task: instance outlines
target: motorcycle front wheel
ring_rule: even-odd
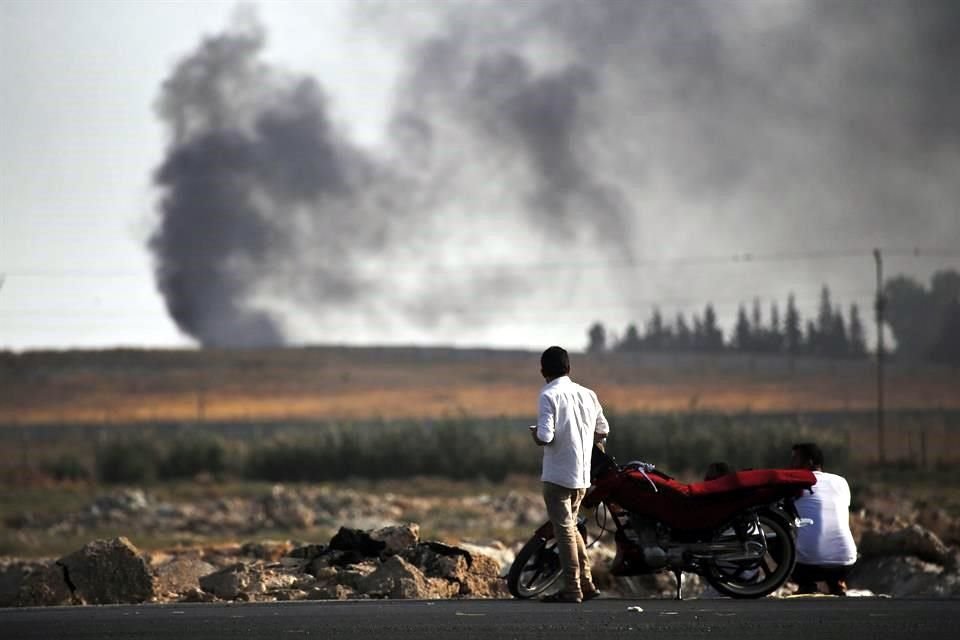
[[[510,593],[516,598],[527,599],[543,594],[563,575],[555,538],[548,539],[535,535],[522,548],[517,554],[507,577],[507,582]]]
[[[736,598],[759,598],[772,593],[786,581],[792,572],[796,562],[795,536],[789,525],[780,518],[768,513],[760,513],[755,521],[749,524],[739,537],[732,526],[718,531],[711,542],[728,543],[744,539],[749,543],[762,545],[764,552],[760,558],[745,560],[726,560],[720,557],[706,566],[704,577],[718,592]]]

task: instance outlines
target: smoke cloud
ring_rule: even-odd
[[[303,341],[422,339],[426,335],[449,341],[462,334],[480,342],[532,309],[525,335],[541,341],[544,323],[568,323],[579,337],[590,319],[640,318],[644,306],[684,294],[702,304],[720,294],[748,299],[761,292],[817,288],[823,282],[860,291],[870,269],[817,263],[681,274],[647,266],[649,259],[756,252],[867,249],[877,246],[960,247],[960,43],[960,8],[955,2],[716,2],[543,0],[538,2],[426,3],[414,12],[409,3],[366,3],[358,8],[358,25],[396,43],[404,61],[382,146],[362,149],[333,118],[322,80],[269,66],[262,59],[267,33],[252,19],[205,40],[177,65],[163,86],[157,109],[170,131],[170,145],[155,178],[161,192],[158,224],[150,242],[160,289],[179,328],[205,345],[254,346]],[[409,15],[430,14],[428,24],[412,24]],[[611,268],[575,266],[609,262]]]

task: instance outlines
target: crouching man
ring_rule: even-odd
[[[814,443],[793,444],[791,467],[797,469],[810,469],[817,478],[817,483],[795,503],[800,517],[812,520],[812,524],[798,528],[797,534],[797,563],[791,578],[799,587],[798,594],[819,593],[817,583],[825,583],[829,593],[835,595],[846,595],[846,579],[857,559],[857,549],[850,529],[849,512],[851,497],[849,485],[843,477],[823,471],[824,457],[820,448]]]

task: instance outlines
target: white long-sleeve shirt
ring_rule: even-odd
[[[546,444],[543,448],[543,463],[541,480],[572,489],[586,488],[590,486],[590,465],[595,433],[609,434],[609,426],[596,395],[592,390],[575,383],[566,375],[545,384],[540,393],[538,404],[537,438]]]
[[[825,566],[845,566],[853,564],[857,559],[857,551],[849,523],[849,511],[851,496],[848,483],[843,477],[820,471],[814,471],[817,481],[808,493],[795,501],[799,517],[813,519],[813,524],[799,528],[797,532],[797,561],[803,564]]]

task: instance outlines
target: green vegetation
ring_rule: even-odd
[[[108,443],[104,448],[97,452],[96,461],[96,470],[98,479],[103,482],[128,484],[153,482],[157,477],[157,467],[158,463],[156,451],[149,443],[143,440],[134,440],[128,442],[124,441]]]
[[[202,473],[207,473],[219,477],[227,470],[227,453],[224,445],[218,438],[201,436],[177,440],[166,454],[157,464],[157,476],[164,479],[183,478],[190,478]]]
[[[500,483],[509,473],[533,473],[535,468],[528,443],[532,446],[525,431],[504,423],[485,424],[469,421],[452,421],[440,423],[405,423],[375,426],[364,429],[353,427],[328,427],[308,436],[279,437],[251,451],[244,469],[247,478],[276,481],[325,481],[353,477],[374,479],[434,476],[452,479],[484,479]]]
[[[63,453],[58,457],[44,464],[42,470],[47,475],[58,482],[77,481],[85,481],[91,479],[91,473],[87,466],[76,455],[69,453]]]
[[[166,447],[153,445],[153,441],[141,435],[130,439],[125,438],[109,442],[95,452],[96,478],[102,482],[112,484],[148,484],[158,480],[169,480],[194,477],[201,474],[208,474],[219,478],[227,469],[227,449],[220,439],[209,435],[187,436],[176,440]]]
[[[843,470],[849,468],[850,458],[847,442],[847,429],[834,427],[811,427],[798,418],[760,419],[721,415],[697,416],[690,414],[672,414],[652,420],[637,416],[611,419],[611,434],[608,450],[621,463],[637,459],[653,463],[668,473],[697,477],[701,476],[711,462],[724,461],[734,469],[783,467],[789,463],[791,444],[803,441],[815,441],[821,446],[832,469]]]
[[[125,428],[94,426],[32,432],[30,427],[0,428],[0,437],[20,451],[0,465],[0,473],[5,483],[28,485],[43,480],[62,482],[95,481],[108,484],[149,484],[202,477],[219,482],[232,479],[271,482],[326,482],[399,480],[420,477],[500,483],[510,474],[533,476],[539,472],[540,453],[530,440],[523,420],[505,419],[462,419],[349,423],[322,423],[295,421],[257,424],[241,423],[131,425]],[[622,463],[638,459],[652,462],[670,474],[689,479],[698,478],[712,461],[724,461],[736,468],[780,467],[787,463],[791,443],[814,440],[824,448],[830,469],[845,473],[867,470],[876,450],[872,413],[841,412],[832,414],[732,414],[712,413],[629,414],[610,416],[612,430],[607,450]],[[949,461],[938,455],[938,449],[956,440],[956,412],[904,412],[889,415],[887,438],[888,462],[884,470],[936,472]]]
[[[525,429],[508,420],[462,420],[439,422],[406,422],[360,425],[313,425],[279,430],[264,438],[240,438],[229,451],[221,435],[201,434],[182,436],[167,443],[143,436],[107,442],[95,452],[96,478],[102,482],[118,484],[145,483],[209,474],[217,478],[227,474],[247,479],[275,482],[325,482],[349,478],[384,479],[429,476],[460,480],[482,479],[499,483],[510,473],[535,475],[541,460]],[[791,443],[805,439],[816,440],[824,447],[833,467],[846,466],[849,458],[844,430],[811,429],[785,419],[768,420],[720,415],[699,416],[674,414],[662,416],[613,416],[609,451],[623,462],[639,458],[653,462],[672,473],[696,475],[712,461],[723,460],[737,468],[777,467],[787,463]]]

